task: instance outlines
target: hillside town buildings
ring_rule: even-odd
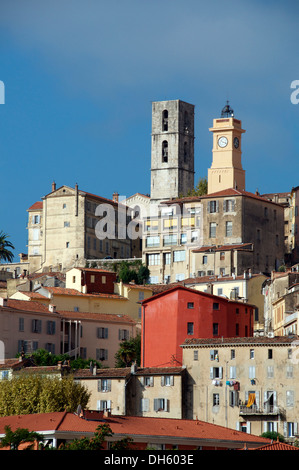
[[[298,264],[298,186],[287,193],[260,194],[247,191],[242,156],[244,129],[228,103],[210,129],[212,137],[212,161],[208,173],[206,194],[194,195],[194,106],[181,100],[152,102],[151,169],[151,194],[145,195],[140,193],[124,198],[115,192],[111,200],[84,191],[77,187],[52,185],[52,190],[28,209],[28,253],[20,253],[20,262],[0,266],[0,339],[4,347],[4,359],[8,360],[21,353],[28,355],[41,348],[53,354],[61,354],[99,361],[103,367],[76,371],[72,376],[91,390],[90,411],[126,418],[128,424],[136,425],[135,419],[166,419],[179,420],[186,429],[194,421],[234,429],[248,435],[271,431],[280,432],[292,444],[298,437],[297,410],[298,380],[297,344],[299,299]],[[112,263],[139,258],[150,271],[149,281],[139,285],[134,282],[121,282]],[[115,355],[124,340],[134,338],[141,333],[141,365],[115,369]],[[182,436],[163,439],[152,433],[152,441],[135,438],[144,445],[187,445]],[[241,448],[240,440],[236,445],[216,442],[218,447]],[[193,435],[195,446],[210,446]],[[3,367],[1,377],[4,381],[11,374]],[[59,440],[59,433],[52,438]]]

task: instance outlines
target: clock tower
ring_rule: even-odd
[[[234,118],[234,113],[227,101],[227,105],[222,109],[221,118],[213,120],[213,127],[209,129],[213,134],[213,158],[211,168],[208,169],[208,194],[231,188],[245,190],[245,172],[242,167],[241,157],[242,153],[241,148],[241,139],[242,135],[245,131],[242,127],[241,121]]]

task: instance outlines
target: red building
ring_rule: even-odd
[[[255,306],[239,302],[181,286],[177,286],[168,290],[153,296],[143,301],[141,345],[141,367],[155,367],[176,366],[182,364],[182,350],[180,346],[187,338],[208,338],[253,336],[253,313]]]
[[[91,268],[77,268],[81,270],[81,286],[86,288],[86,293],[107,293],[114,294],[114,284],[116,281],[116,273],[107,270]]]

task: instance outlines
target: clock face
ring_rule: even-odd
[[[234,147],[237,149],[239,146],[239,140],[236,136],[234,139]]]
[[[226,137],[223,136],[218,139],[218,143],[219,147],[223,148],[226,147],[227,143],[228,145],[228,141]]]

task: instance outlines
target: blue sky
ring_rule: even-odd
[[[15,246],[15,254],[27,251],[27,208],[51,190],[51,184],[54,179],[57,186],[78,184],[80,189],[110,198],[115,190],[127,197],[137,192],[150,193],[151,102],[168,99],[179,99],[195,104],[195,182],[206,174],[211,164],[212,136],[209,129],[228,99],[246,131],[243,137],[243,167],[246,171],[246,189],[253,192],[257,189],[262,193],[287,191],[299,184],[298,168],[299,146],[298,139],[299,105],[291,103],[291,83],[299,78],[298,22],[299,18],[299,3],[295,1],[262,1],[138,0],[62,0],[42,1],[0,0],[0,79],[5,83],[5,104],[0,106],[1,216],[0,229],[7,233]]]

